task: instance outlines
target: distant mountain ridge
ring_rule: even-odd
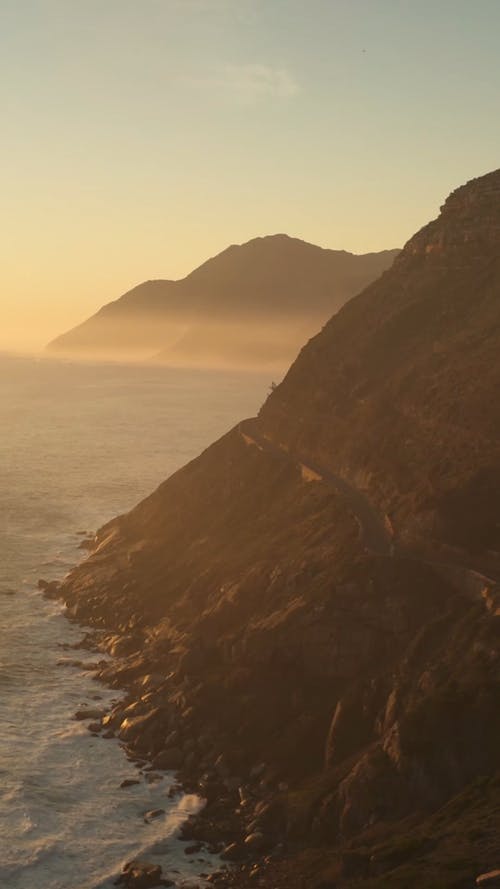
[[[181,280],[151,280],[138,285],[116,300],[107,304],[81,324],[60,336],[47,346],[50,351],[75,355],[125,355],[181,363],[227,362],[244,363],[287,361],[292,358],[302,342],[314,333],[340,306],[389,267],[399,251],[391,250],[361,255],[322,248],[283,234],[253,239],[242,245],[233,245],[207,261]]]

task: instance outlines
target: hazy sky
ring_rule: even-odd
[[[230,243],[281,230],[321,245],[361,252],[397,246],[436,213],[447,192],[467,179],[500,166],[499,0],[42,0],[0,0],[0,91],[3,113],[0,146],[1,195],[0,346],[39,345],[144,278],[179,277]]]

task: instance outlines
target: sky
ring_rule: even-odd
[[[447,194],[463,182],[500,166],[499,57],[500,3],[495,0],[269,0],[0,0],[0,101],[2,106],[0,236],[0,348],[35,349],[144,279],[180,277],[230,244],[281,231],[323,246],[359,253],[400,246],[436,213]]]

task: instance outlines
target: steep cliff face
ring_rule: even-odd
[[[488,563],[487,551],[500,550],[500,408],[496,394],[500,381],[500,170],[460,187],[447,200],[438,219],[423,228],[410,240],[390,270],[341,310],[303,350],[281,386],[273,393],[261,412],[261,424],[269,436],[341,473],[366,490],[377,506],[390,515],[396,531],[405,544],[446,544],[478,551],[484,563]]]
[[[132,749],[165,766],[174,765],[225,809],[239,812],[238,827],[228,827],[239,857],[257,845],[261,857],[279,845],[280,854],[261,866],[261,885],[269,887],[351,886],[459,889],[500,860],[500,694],[499,601],[496,581],[473,573],[466,567],[475,560],[494,568],[499,516],[494,490],[499,471],[497,386],[500,325],[500,284],[497,243],[498,173],[460,189],[447,203],[440,218],[413,238],[392,270],[344,308],[306,348],[254,422],[240,425],[171,478],[144,502],[100,531],[93,555],[70,575],[60,591],[74,617],[104,630],[108,647],[120,657],[102,672],[103,679],[129,687],[129,697],[105,721]],[[234,878],[238,887],[256,884],[245,867]]]
[[[170,480],[133,512],[103,529],[95,556],[73,573],[64,593],[75,617],[125,632],[128,626],[146,636],[145,654],[153,665],[161,651],[162,672],[177,674],[164,687],[175,696],[186,675],[190,681],[184,697],[191,705],[189,689],[204,685],[198,705],[207,709],[207,718],[234,739],[235,768],[247,768],[263,757],[283,779],[311,774],[323,768],[328,727],[343,690],[368,682],[371,718],[387,690],[382,671],[394,668],[419,630],[448,608],[452,591],[428,566],[362,555],[357,524],[340,497],[329,486],[307,480],[285,454],[263,452],[235,430]],[[339,761],[338,720],[328,743],[327,764]],[[364,731],[358,730],[360,744],[374,729],[368,716]],[[352,750],[344,743],[344,755]]]
[[[500,191],[500,171],[495,171],[487,175],[473,180],[452,192],[441,209],[441,214],[438,220],[430,223],[409,240],[405,248],[405,253],[400,262],[405,262],[411,257],[424,256],[434,262],[442,261],[445,268],[449,268],[451,263],[463,268],[473,265],[477,262],[485,259],[486,254],[498,252],[498,246],[500,242],[500,222],[499,213]]]

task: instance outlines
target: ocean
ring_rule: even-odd
[[[264,400],[270,383],[268,376],[254,373],[180,370],[155,367],[76,363],[0,355],[0,886],[11,889],[108,889],[126,861],[138,857],[163,865],[164,875],[187,887],[199,873],[212,869],[215,863],[203,854],[190,859],[175,834],[183,820],[201,804],[196,796],[186,795],[170,800],[167,793],[173,778],[167,774],[161,782],[120,788],[123,779],[138,777],[137,769],[126,759],[118,742],[91,736],[85,724],[71,718],[82,705],[103,707],[118,695],[96,683],[83,667],[70,666],[71,659],[94,661],[97,656],[72,649],[84,632],[65,618],[61,604],[44,599],[36,588],[37,578],[60,579],[83,555],[78,546],[84,532],[92,532],[115,515],[124,512],[243,417],[254,415]],[[165,808],[166,815],[146,825],[143,814],[153,808]]]

